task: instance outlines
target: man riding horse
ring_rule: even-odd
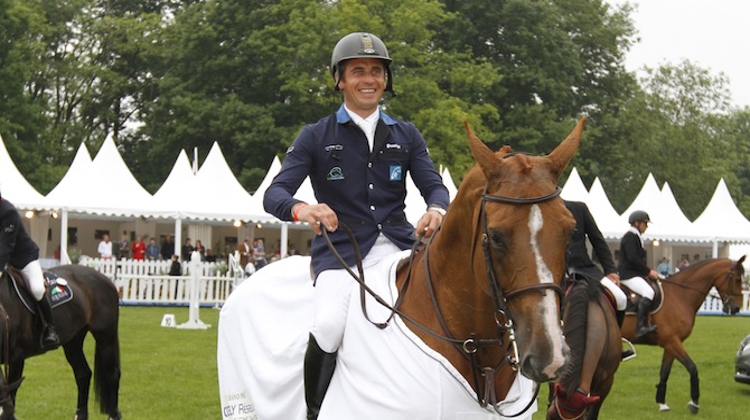
[[[315,315],[304,364],[305,391],[308,408],[308,419],[316,419],[336,364],[336,353],[343,338],[352,277],[330,251],[320,229],[326,229],[333,244],[348,266],[355,266],[357,257],[346,233],[337,229],[341,221],[353,230],[365,269],[374,265],[385,256],[410,248],[415,240],[415,230],[405,217],[406,176],[408,171],[427,202],[427,211],[417,223],[416,234],[429,238],[441,223],[449,202],[449,194],[429,155],[425,141],[413,124],[398,120],[382,112],[379,103],[384,91],[393,92],[390,65],[392,61],[384,43],[372,33],[356,32],[344,36],[336,45],[332,53],[331,68],[335,89],[343,92],[344,102],[337,112],[303,128],[287,152],[281,170],[265,193],[264,208],[281,220],[308,222],[315,232],[311,252],[315,284]],[[292,196],[309,175],[318,204],[306,204]]]
[[[26,232],[20,215],[15,206],[3,198],[0,192],[0,267],[5,271],[6,264],[10,264],[22,274],[30,291],[35,298],[44,327],[41,339],[41,347],[46,350],[57,348],[61,344],[54,327],[51,306],[45,295],[46,290],[43,272],[38,260],[39,256],[39,249],[37,245]]]

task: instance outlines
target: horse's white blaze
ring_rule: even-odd
[[[543,317],[544,329],[548,336],[552,349],[553,358],[545,369],[544,373],[550,377],[554,377],[559,368],[563,366],[564,362],[563,348],[564,344],[562,332],[560,328],[560,320],[557,305],[554,294],[550,292],[546,294],[542,301],[541,310]],[[544,224],[543,215],[538,205],[535,204],[531,206],[528,224],[530,232],[530,244],[535,257],[537,273],[537,275],[541,283],[554,283],[554,277],[544,261],[542,257],[539,245],[537,241],[537,236]]]

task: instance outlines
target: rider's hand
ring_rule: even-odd
[[[427,211],[420,219],[417,224],[414,234],[418,239],[431,237],[436,230],[438,226],[442,223],[443,216],[439,213],[435,211]]]
[[[328,205],[324,203],[309,205],[302,203],[297,203],[293,208],[293,215],[295,210],[297,211],[296,215],[299,222],[307,222],[313,229],[316,235],[322,235],[321,224],[328,232],[335,232],[338,227],[338,219],[336,214]],[[298,209],[295,207],[300,206]]]
[[[605,276],[612,281],[615,285],[620,286],[620,278],[618,273],[610,273]]]

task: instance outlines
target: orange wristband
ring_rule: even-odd
[[[301,203],[301,204],[297,206],[292,215],[295,222],[299,222],[298,215],[301,209],[307,206],[307,204],[305,203]]]

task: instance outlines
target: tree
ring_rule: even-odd
[[[668,182],[677,200],[688,218],[695,219],[708,203],[719,179],[724,178],[729,185],[738,185],[734,170],[739,163],[737,151],[737,139],[728,132],[728,119],[731,114],[726,78],[723,74],[716,75],[688,61],[684,61],[678,65],[664,64],[655,69],[645,68],[640,83],[643,90],[632,97],[622,114],[619,127],[622,137],[616,142],[613,159],[621,164],[604,169],[610,180],[623,180],[627,182],[610,182],[606,189],[616,192],[612,203],[621,211],[634,197],[648,173],[653,173],[659,183]]]

